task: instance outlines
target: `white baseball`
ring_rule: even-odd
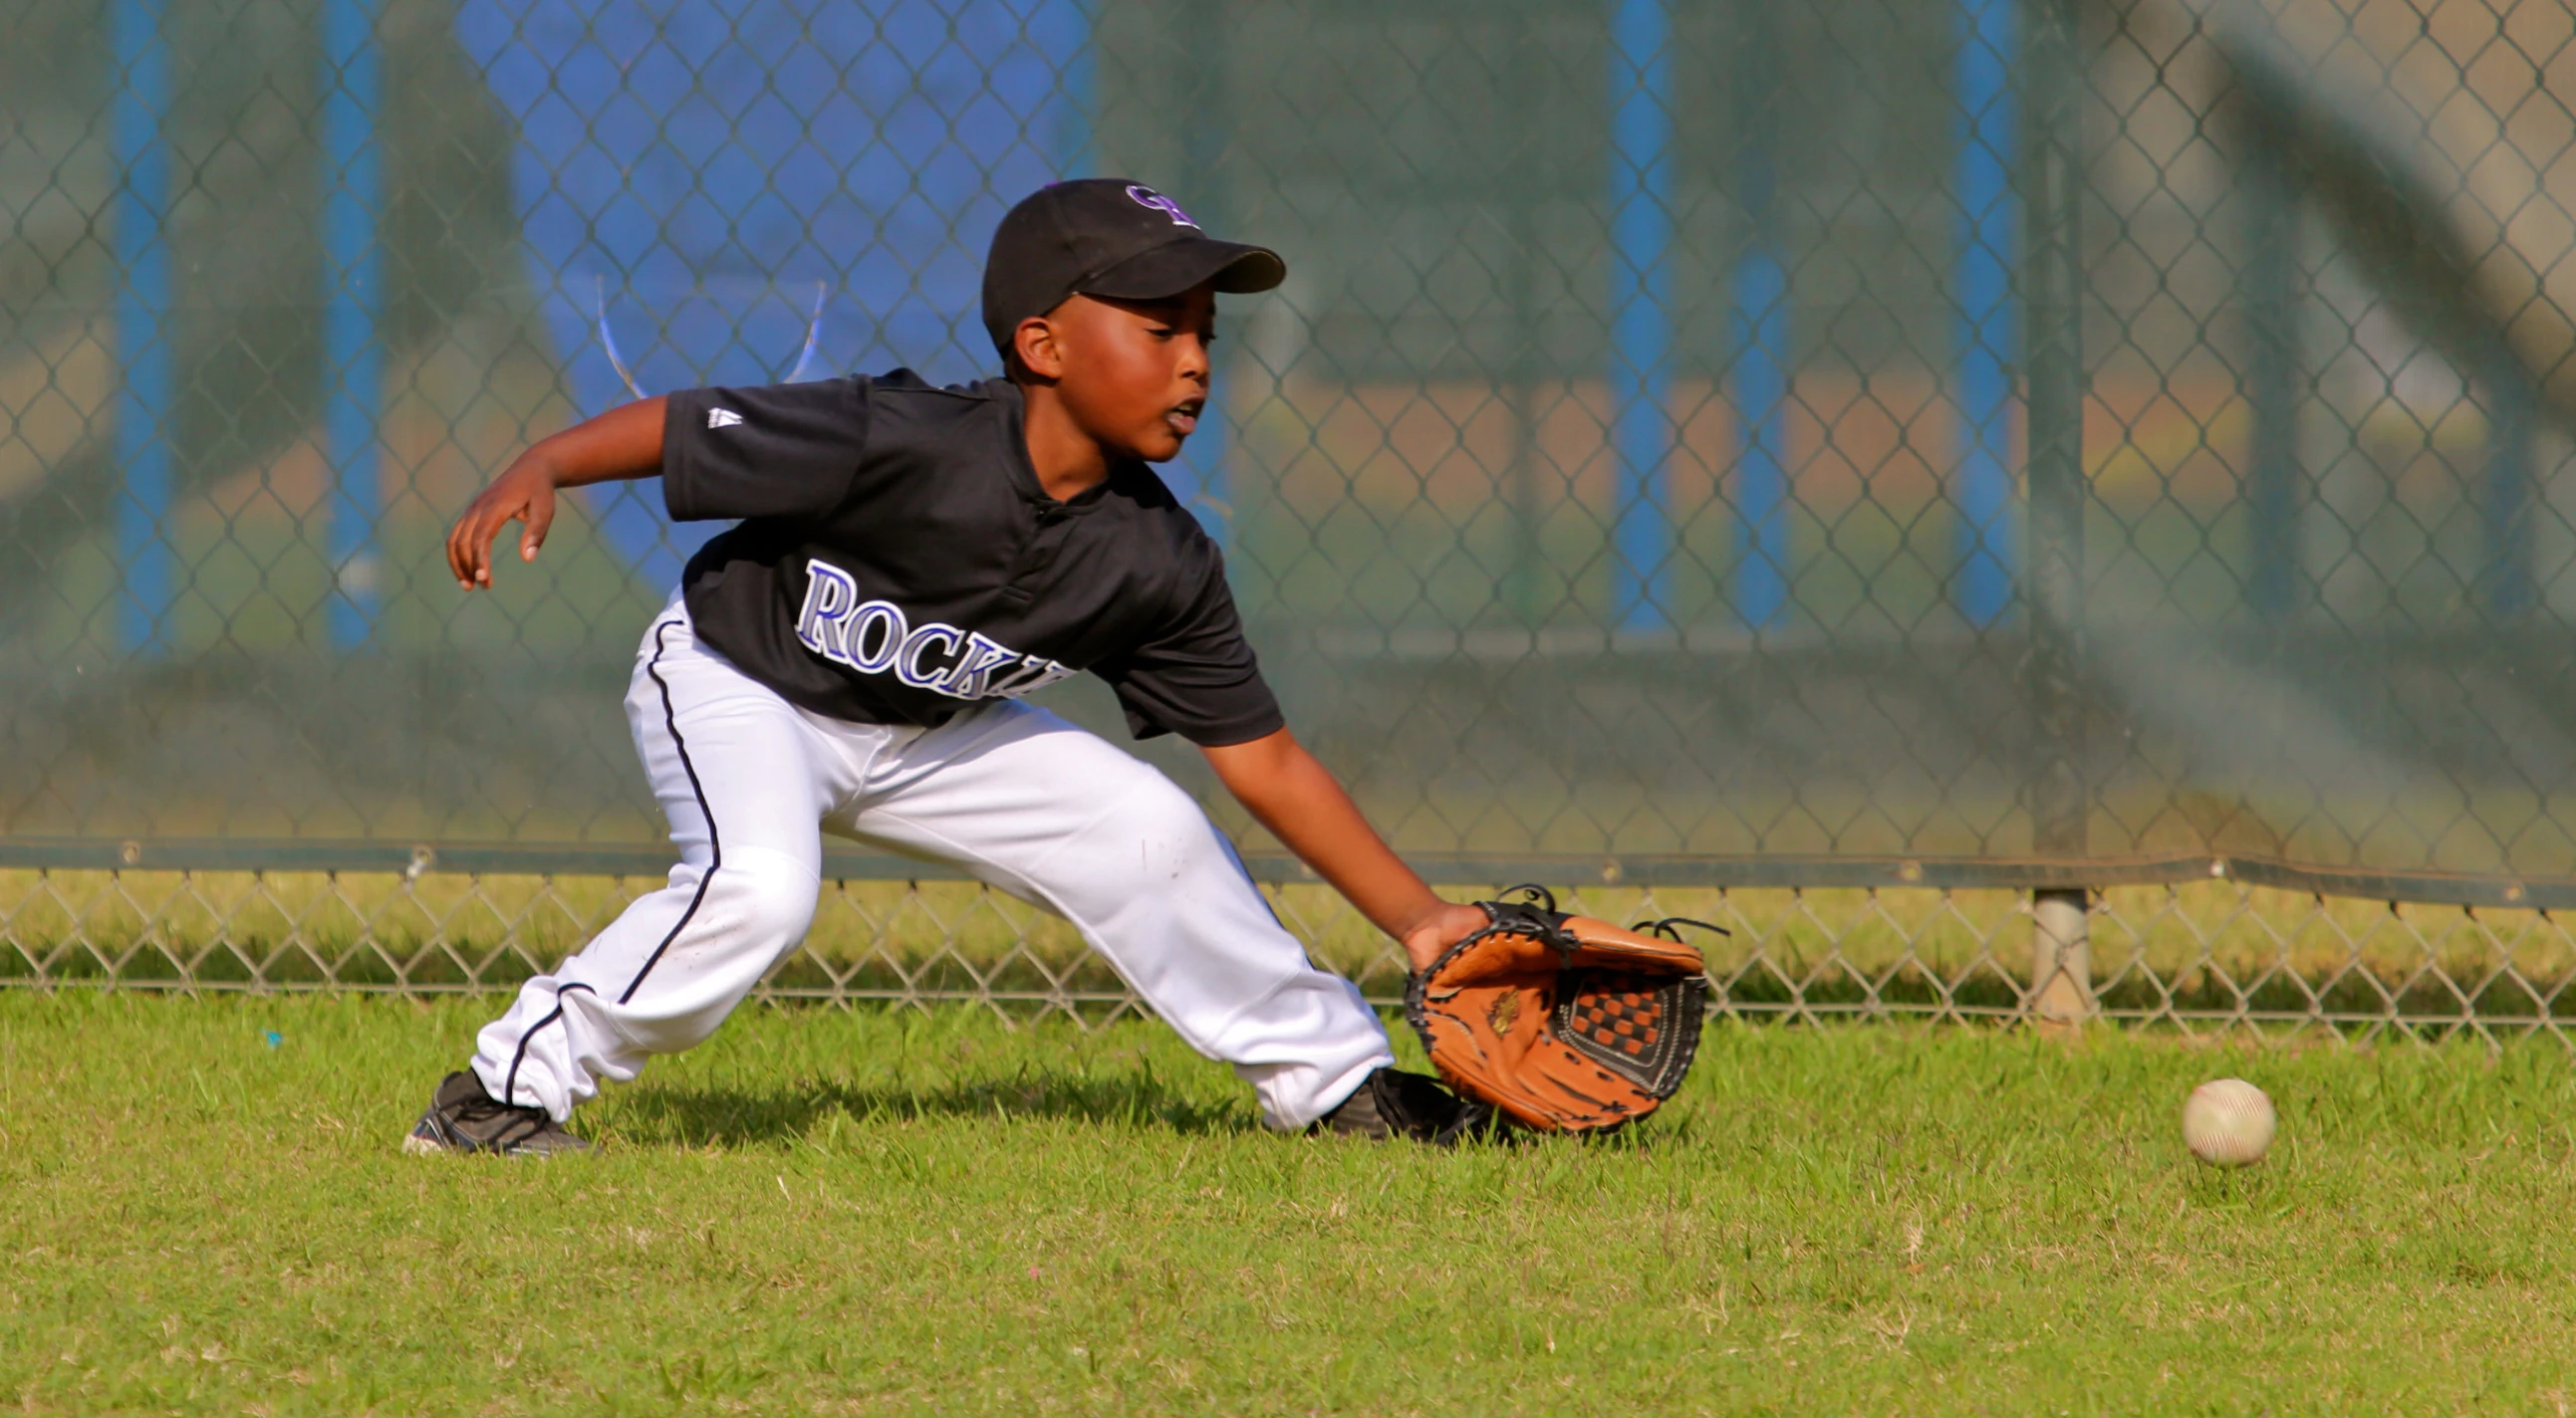
[[[2191,1152],[2203,1162],[2222,1167],[2241,1167],[2261,1160],[2275,1135],[2277,1119],[2273,1101],[2258,1087],[2242,1079],[2226,1078],[2203,1083],[2193,1091],[2183,1107],[2182,1124],[2184,1139]]]

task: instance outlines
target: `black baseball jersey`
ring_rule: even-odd
[[[743,519],[703,547],[684,572],[685,597],[700,640],[794,704],[847,721],[938,726],[979,700],[1016,696],[1086,669],[1112,684],[1137,738],[1173,732],[1208,747],[1250,741],[1285,723],[1242,632],[1217,547],[1148,466],[1119,465],[1105,483],[1062,503],[1044,493],[1026,453],[1019,388],[1003,380],[937,389],[908,371],[799,384],[680,392],[667,397],[662,486],[674,519]]]

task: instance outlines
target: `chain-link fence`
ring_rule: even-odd
[[[658,878],[139,872],[55,874],[1,880],[0,936],[17,947],[0,966],[6,984],[214,991],[364,991],[416,996],[510,989],[571,951]],[[2226,883],[2114,888],[2094,898],[2088,925],[2098,1017],[2198,1036],[2509,1040],[2537,1033],[2576,1043],[2576,1000],[2560,998],[2576,968],[2576,940],[2548,913],[2325,898]],[[1594,885],[1565,893],[1568,906],[1622,920],[1682,913],[1732,932],[1708,941],[1714,1012],[1749,1022],[1885,1019],[2009,1022],[2034,1013],[2029,895],[2004,890],[1619,888]],[[1088,1026],[1142,1011],[1141,1002],[1063,921],[975,883],[870,879],[834,882],[805,945],[770,972],[757,997],[880,1007],[971,1001],[1017,1021],[1064,1018]],[[1320,962],[1355,979],[1378,1005],[1400,1004],[1405,967],[1391,946],[1325,886],[1272,883],[1266,894]]]
[[[2543,910],[2574,902],[2576,491],[2561,411],[2576,406],[2576,20],[2557,0],[1821,0],[1394,0],[0,0],[0,311],[0,869],[14,977],[485,984],[575,941],[661,840],[617,707],[633,644],[695,540],[642,484],[572,506],[542,561],[467,599],[437,565],[445,521],[530,439],[643,389],[909,365],[946,380],[991,372],[973,311],[983,243],[1007,203],[1057,175],[1120,171],[1175,193],[1209,228],[1278,247],[1290,284],[1226,309],[1215,414],[1167,476],[1221,540],[1252,637],[1297,726],[1428,875],[1774,898],[1797,927],[1745,931],[1731,1006],[1984,1008],[2084,960],[2113,1012],[2245,1014],[2214,978],[2306,992],[2302,1017],[2398,1019],[2435,989],[2467,1011],[2546,1021],[2565,944]],[[1067,1001],[1099,993],[1018,907],[963,887],[900,887],[911,866],[856,858],[837,868],[861,928],[807,954],[824,993],[921,992],[1021,959]],[[2315,893],[2440,904],[2444,926],[2380,907],[2366,930]],[[1077,720],[1114,727],[1105,693],[1078,680],[1046,693]],[[1009,923],[1010,941],[943,958],[965,918]],[[1258,860],[1259,830],[1209,799]],[[1197,789],[1202,767],[1145,749]]]

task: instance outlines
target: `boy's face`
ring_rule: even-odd
[[[1028,372],[1053,384],[1059,400],[1085,434],[1115,453],[1153,463],[1175,458],[1200,417],[1208,396],[1215,302],[1213,289],[1203,286],[1164,301],[1131,301],[1075,294],[1043,317],[1023,322],[1016,336],[1021,362]]]

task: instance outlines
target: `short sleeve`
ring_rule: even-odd
[[[1202,747],[1223,747],[1264,737],[1285,727],[1285,717],[1246,640],[1217,553],[1208,547],[1206,572],[1192,598],[1157,637],[1096,670],[1114,689],[1133,735],[1140,740],[1174,732]]]
[[[814,382],[743,388],[705,388],[683,391],[666,397],[662,488],[670,515],[676,520],[825,516],[840,504],[854,477],[867,432],[868,379],[849,377]]]

